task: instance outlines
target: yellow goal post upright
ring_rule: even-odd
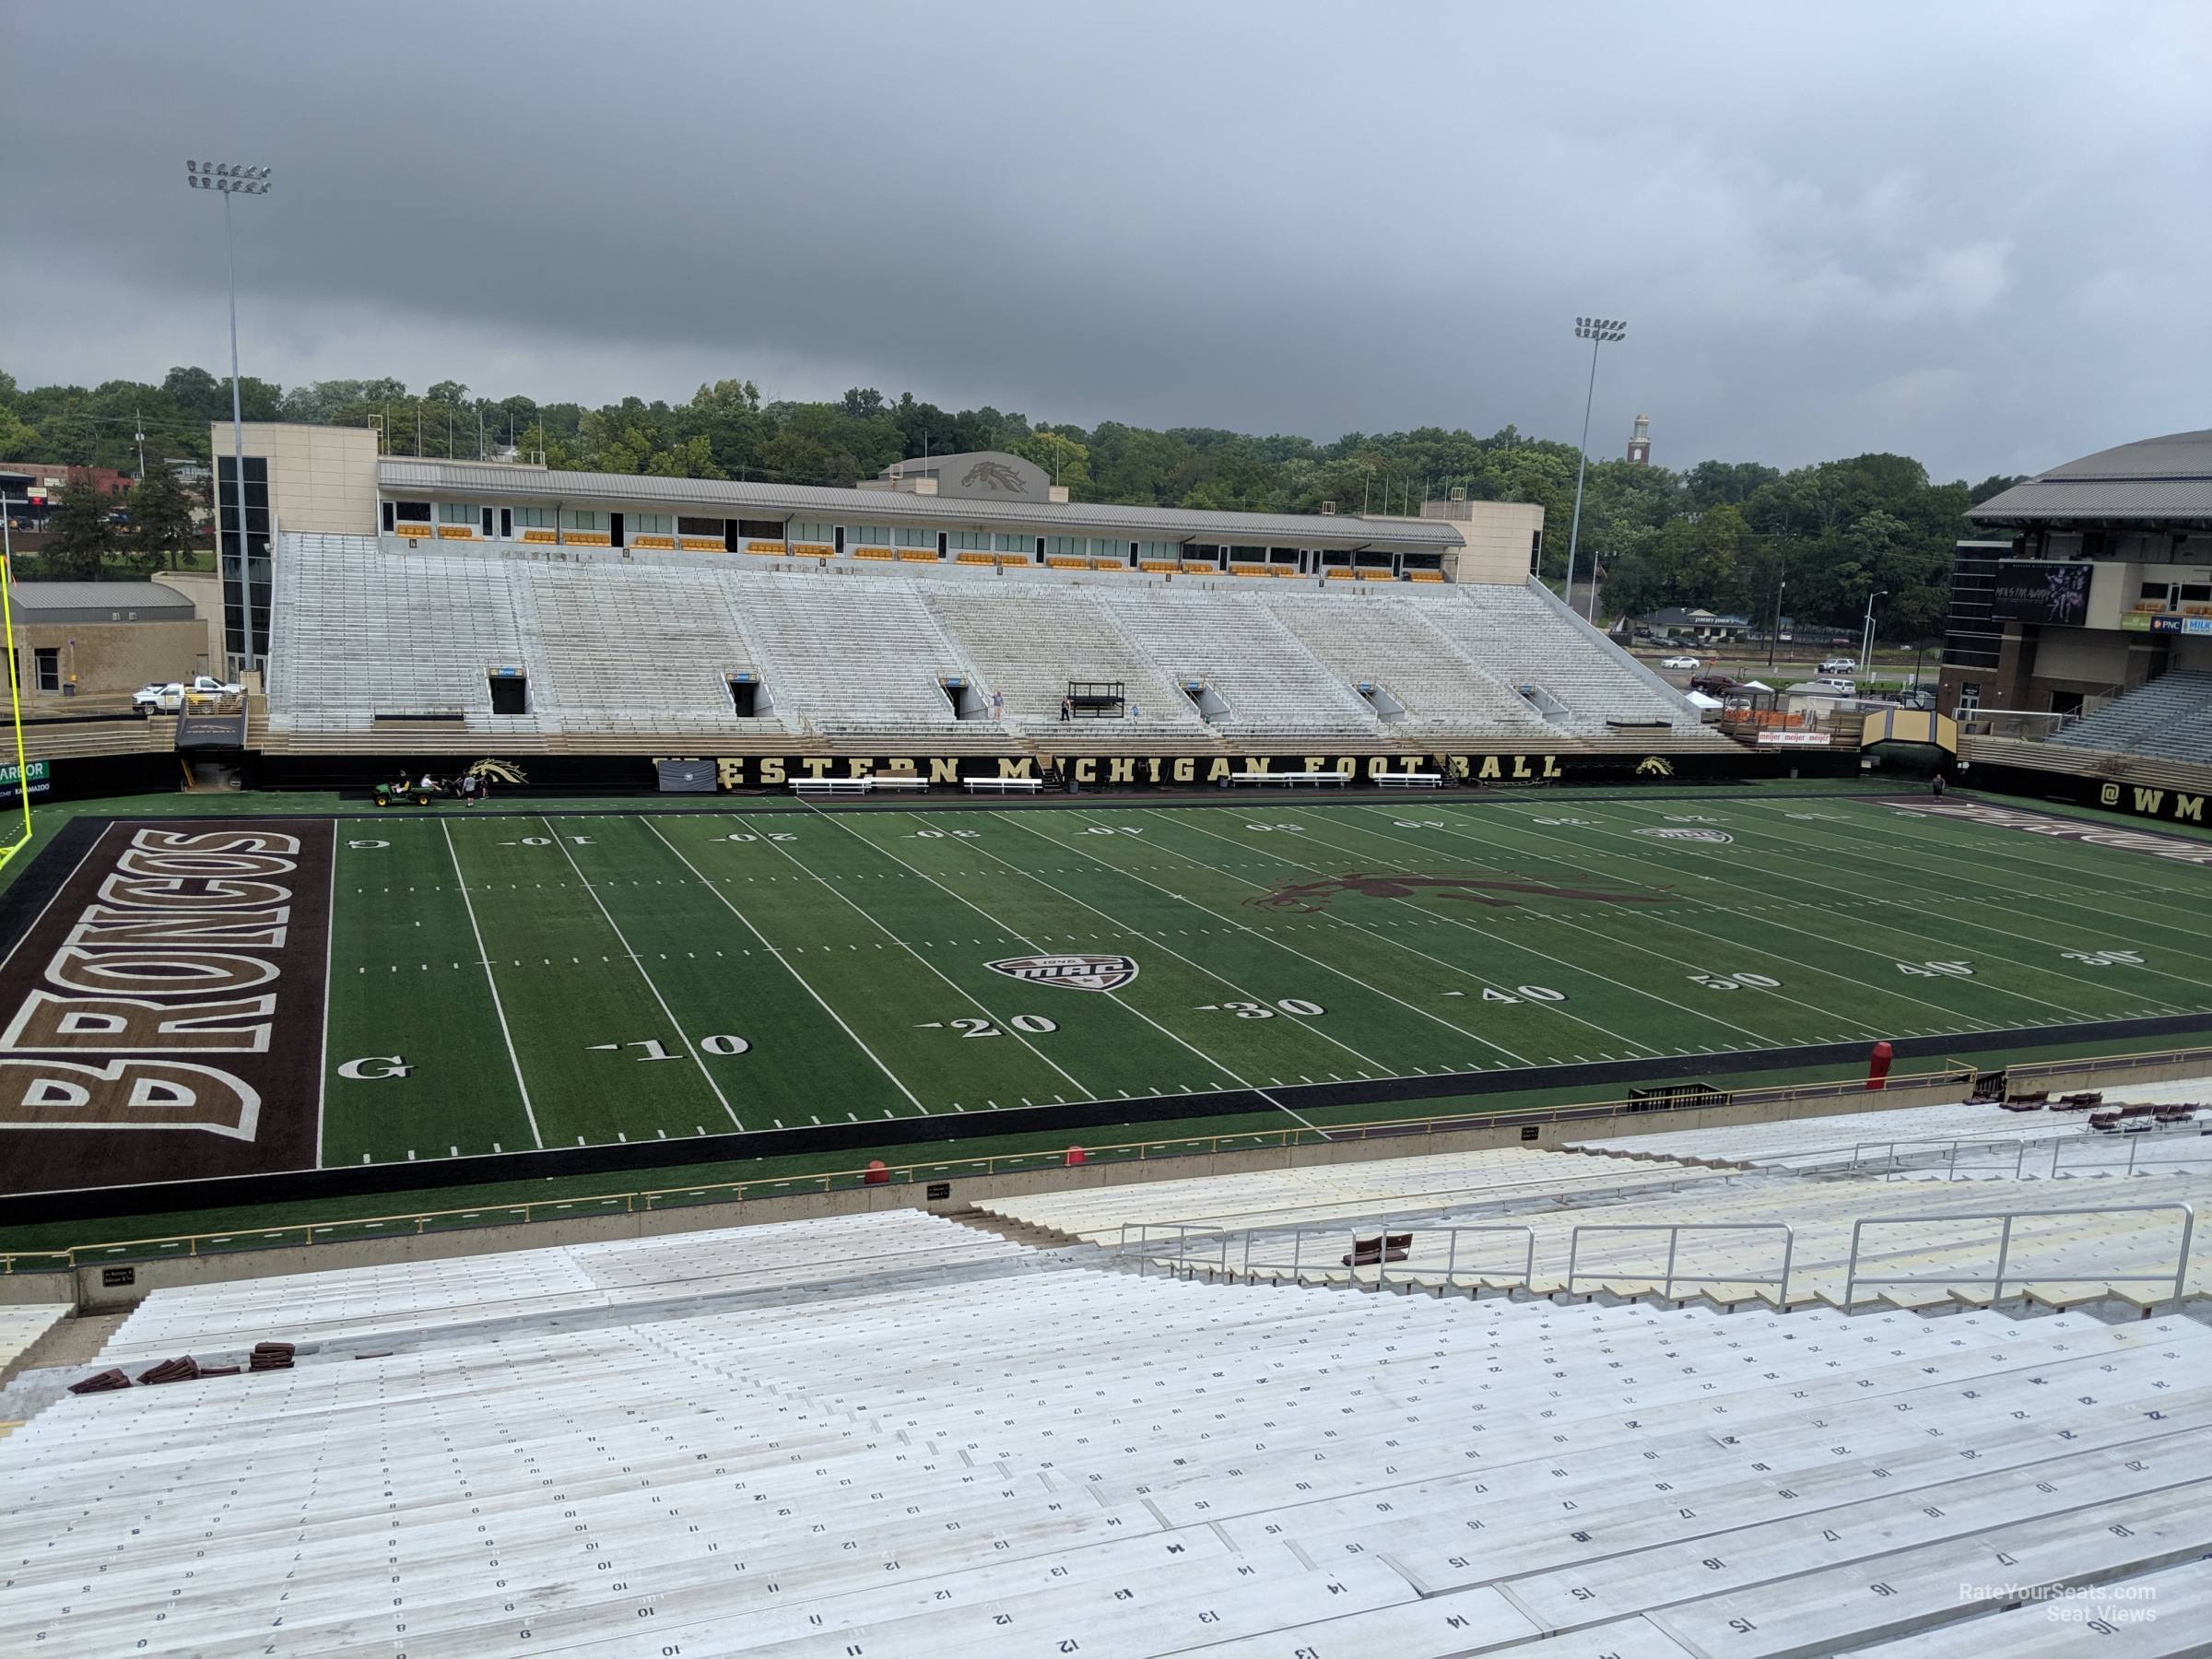
[[[33,832],[30,804],[30,779],[27,759],[20,702],[19,666],[12,619],[13,551],[0,555],[0,632],[4,632],[7,650],[9,719],[12,734],[16,785],[21,808],[20,825],[8,831],[13,838],[0,847],[0,865],[2,869],[30,843]]]

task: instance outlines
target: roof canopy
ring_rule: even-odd
[[[492,464],[385,457],[378,462],[379,487],[387,494],[409,492],[476,501],[532,501],[624,505],[707,516],[817,517],[863,524],[890,522],[1022,529],[1046,535],[1106,531],[1134,539],[1315,547],[1368,547],[1424,551],[1450,551],[1464,546],[1461,535],[1445,521],[1333,515],[1241,512],[1003,499],[947,498],[879,489],[799,486],[554,470]]]
[[[1979,524],[2024,524],[2047,522],[2212,523],[2212,429],[2141,440],[2072,461],[2025,481],[1969,510],[1967,517]]]

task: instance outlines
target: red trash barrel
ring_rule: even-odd
[[[1065,1155],[1064,1162],[1066,1167],[1075,1167],[1084,1165],[1087,1160],[1085,1149],[1078,1146],[1070,1146]]]
[[[1870,1054],[1866,1089],[1872,1091],[1885,1088],[1893,1056],[1892,1044],[1884,1039],[1875,1044]]]
[[[887,1167],[881,1159],[876,1159],[869,1162],[864,1173],[864,1184],[870,1185],[886,1184],[889,1183],[889,1174]]]

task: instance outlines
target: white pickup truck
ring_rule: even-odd
[[[220,681],[209,676],[198,675],[188,682],[154,682],[142,687],[133,696],[134,710],[141,715],[182,712],[187,696],[230,697],[243,695],[242,684]]]

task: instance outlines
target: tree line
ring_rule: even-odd
[[[452,380],[413,393],[398,379],[326,381],[288,388],[247,377],[240,390],[245,418],[377,428],[387,453],[464,459],[516,453],[556,468],[844,486],[908,457],[984,449],[1008,450],[1040,465],[1077,501],[1285,512],[1413,512],[1457,488],[1474,500],[1536,502],[1547,510],[1543,574],[1555,582],[1565,575],[1578,456],[1573,446],[1505,428],[1486,437],[1434,426],[1391,433],[1349,433],[1332,441],[1206,429],[1042,422],[987,406],[952,412],[912,396],[855,387],[835,402],[770,400],[751,380],[713,380],[682,403],[629,397],[599,407],[482,395]],[[1941,632],[1953,544],[1967,529],[1963,512],[2016,480],[1935,482],[1912,458],[1877,453],[1783,471],[1759,464],[1707,461],[1681,469],[1594,458],[1588,469],[1580,534],[1580,574],[1601,571],[1605,613],[1621,617],[1679,605],[1747,615],[1763,627],[1777,606],[1799,622],[1853,626],[1872,591],[1888,594],[1877,617],[1882,638],[1915,641]],[[141,431],[149,456],[207,456],[207,422],[229,417],[229,383],[201,369],[175,367],[159,382],[22,389],[0,372],[0,457],[135,469]]]

